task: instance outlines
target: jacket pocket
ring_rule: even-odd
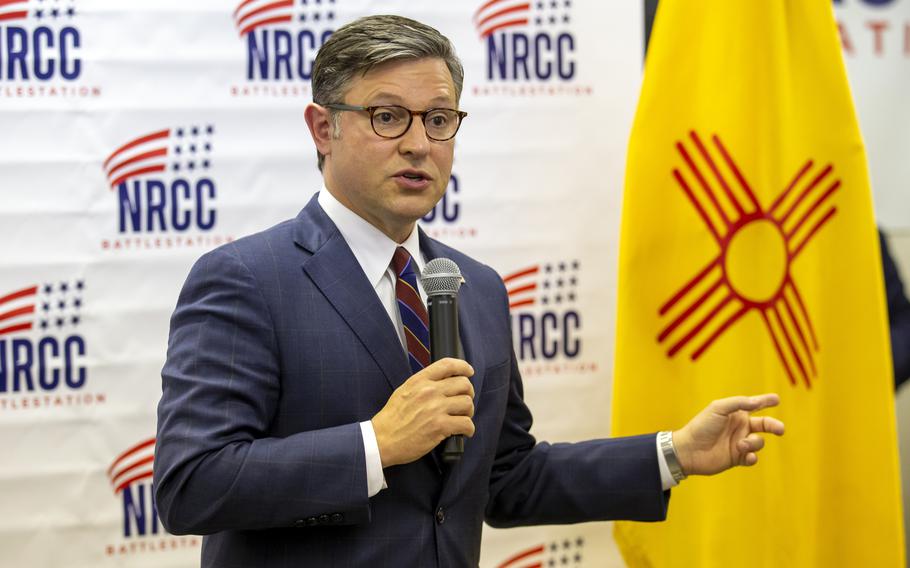
[[[490,366],[484,369],[484,380],[481,392],[488,392],[500,389],[506,387],[509,383],[510,376],[511,360],[508,359],[498,364]]]

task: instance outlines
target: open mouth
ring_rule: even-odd
[[[430,177],[424,173],[420,171],[414,170],[404,170],[399,172],[395,175],[410,181],[418,182],[425,181],[429,181]]]
[[[409,169],[397,172],[394,176],[402,187],[414,190],[422,190],[428,188],[432,181],[432,178],[424,172],[420,170],[415,170]]]

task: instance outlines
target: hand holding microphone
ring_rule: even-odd
[[[446,258],[435,258],[428,263],[421,276],[421,283],[428,297],[431,361],[435,362],[445,358],[464,358],[459,348],[459,336],[457,298],[458,291],[463,281],[459,268],[455,262]],[[445,439],[443,451],[443,461],[453,463],[460,460],[464,452],[464,436],[454,435]]]
[[[424,456],[440,443],[444,443],[443,460],[450,463],[458,461],[463,453],[464,436],[473,437],[474,389],[469,379],[475,371],[462,357],[459,346],[457,292],[463,280],[456,264],[448,259],[434,259],[428,263],[421,277],[421,283],[428,296],[431,364],[413,375],[394,392],[382,410],[373,417],[372,422],[380,452],[383,467],[409,463]]]

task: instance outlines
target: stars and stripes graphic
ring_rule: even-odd
[[[205,170],[211,167],[212,138],[214,133],[214,126],[210,124],[203,126],[197,126],[167,128],[144,134],[125,143],[108,156],[102,165],[112,190],[132,178],[171,171],[175,173]]]
[[[577,568],[581,568],[583,559],[582,552],[584,541],[584,537],[578,537],[573,540],[567,539],[551,542],[547,544],[541,544],[527,548],[515,554],[499,564],[495,568],[548,568],[570,566]]]
[[[562,305],[575,302],[577,298],[578,275],[580,264],[578,260],[568,261],[532,265],[503,276],[503,281],[506,285],[511,309],[525,308],[539,305],[546,306]]]
[[[26,20],[31,16],[34,20],[44,23],[51,23],[58,20],[71,20],[76,14],[74,0],[49,0],[45,2],[41,0],[0,0],[0,22],[6,22]]]
[[[0,298],[0,336],[12,334],[32,329],[35,311],[35,301],[38,290],[38,286],[30,286],[7,294]]]
[[[404,330],[408,353],[409,362],[413,372],[417,372],[430,364],[430,342],[428,313],[418,292],[416,274],[412,258],[405,248],[399,246],[393,255],[392,266],[397,276],[396,287],[396,296]]]
[[[475,12],[473,18],[474,24],[481,38],[485,38],[496,32],[512,28],[525,27],[533,25],[539,28],[543,27],[565,25],[570,23],[571,19],[570,13],[573,0],[487,0]]]
[[[76,327],[81,322],[82,294],[84,287],[84,281],[78,280],[74,282],[47,283],[42,285],[30,285],[10,292],[0,297],[0,337],[27,332],[37,329],[42,331]]]
[[[835,176],[833,164],[817,164],[812,159],[803,163],[769,207],[764,207],[721,139],[715,135],[706,143],[692,130],[688,141],[675,144],[684,166],[673,169],[672,175],[718,246],[718,253],[659,308],[659,316],[669,319],[656,339],[667,347],[667,356],[672,357],[691,346],[690,359],[695,361],[736,322],[751,311],[759,314],[791,384],[797,384],[797,376],[808,388],[817,374],[814,353],[819,350],[819,342],[803,297],[790,268],[813,238],[835,215],[838,209],[830,202],[842,184]],[[780,251],[778,257],[764,257],[762,265],[753,270],[763,278],[746,278],[734,262],[747,266],[757,247],[736,249],[737,240],[747,233],[753,243],[760,242],[766,251]],[[758,279],[766,282],[760,286],[754,284]]]
[[[125,488],[139,481],[152,478],[155,445],[156,439],[153,437],[136,444],[119,455],[107,470],[107,474],[115,495],[118,494]]]
[[[245,0],[239,3],[233,14],[234,21],[239,35],[243,37],[257,28],[275,25],[284,25],[294,22],[312,23],[331,22],[335,19],[335,0]]]
[[[28,16],[29,12],[28,8],[29,0],[0,0],[0,21],[25,20]]]

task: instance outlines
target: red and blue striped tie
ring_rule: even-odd
[[[413,259],[404,247],[398,247],[392,259],[392,266],[397,276],[396,283],[396,297],[405,335],[409,362],[413,373],[417,373],[430,363],[430,342],[428,324],[428,313],[419,295]]]

